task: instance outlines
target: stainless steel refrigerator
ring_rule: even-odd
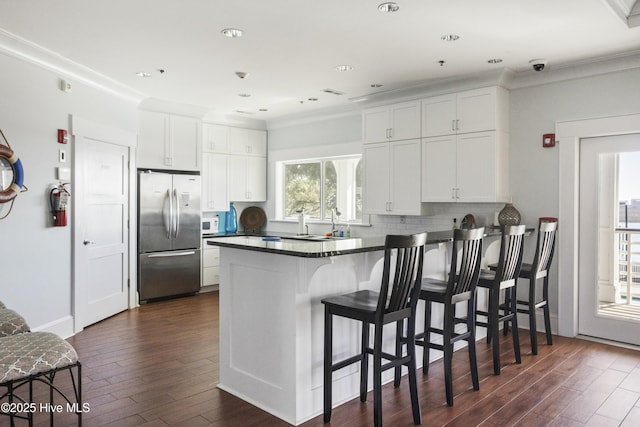
[[[138,250],[139,254],[138,271],[138,285],[139,297],[141,301],[195,293],[199,291],[201,270],[200,262],[201,226],[200,198],[201,190],[200,175],[187,173],[173,173],[162,171],[138,170]]]

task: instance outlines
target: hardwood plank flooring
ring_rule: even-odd
[[[153,303],[120,314],[87,328],[69,340],[76,349],[83,364],[83,400],[91,406],[82,421],[89,426],[287,426],[283,421],[217,388],[218,376],[218,295],[214,292],[191,297]],[[493,375],[490,347],[483,340],[477,343],[481,387],[479,391],[472,391],[466,349],[454,354],[454,407],[448,407],[445,402],[442,361],[432,362],[428,376],[418,375],[424,426],[627,426],[640,425],[640,352],[583,340],[555,337],[553,346],[548,346],[540,333],[538,356],[531,355],[528,331],[521,331],[522,364],[515,365],[509,336],[501,338],[503,368],[500,376]],[[404,377],[398,390],[388,383],[383,390],[383,416],[385,425],[413,426],[407,381]],[[357,398],[335,409],[329,426],[371,426],[373,418],[372,396],[362,404]],[[62,413],[55,416],[55,426],[75,425],[75,417]],[[303,424],[304,427],[324,426],[321,415]],[[69,387],[66,375],[62,372],[56,380],[66,391]],[[36,413],[36,425],[48,425],[48,418]],[[47,401],[43,390],[36,390],[42,400]],[[8,425],[8,420],[0,418],[0,425]]]

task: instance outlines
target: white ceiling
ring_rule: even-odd
[[[382,0],[106,0],[1,0],[0,9],[0,51],[27,52],[24,56],[45,58],[52,68],[74,70],[70,75],[97,80],[135,98],[184,104],[221,114],[232,114],[265,120],[354,105],[352,99],[378,92],[390,93],[503,69],[518,74],[534,74],[528,62],[536,57],[548,60],[548,66],[540,75],[595,60],[640,53],[640,27],[630,28],[626,21],[635,3],[629,0],[395,0],[400,7],[397,13],[380,13],[377,8]],[[230,27],[244,29],[244,37],[236,39],[223,37],[220,30]],[[449,42],[440,39],[445,34],[459,34],[459,41]],[[346,64],[354,66],[351,72],[337,72],[334,67]],[[153,74],[150,78],[135,77],[139,70]],[[243,81],[234,74],[239,70],[250,74]],[[345,93],[337,96],[322,91],[328,88]],[[490,58],[502,58],[500,65],[487,63]],[[371,88],[373,83],[384,85],[378,89]],[[238,97],[240,93],[252,94],[247,98]]]

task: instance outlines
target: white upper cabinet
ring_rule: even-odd
[[[227,210],[230,201],[253,202],[266,201],[267,163],[267,133],[263,130],[250,129],[231,127],[209,123],[204,123],[203,128],[203,168],[202,172],[203,192],[203,209],[217,211]]]
[[[403,140],[420,138],[420,101],[411,101],[367,109],[363,111],[363,140],[365,144],[378,142]]]
[[[201,121],[197,118],[145,111],[140,111],[139,136],[137,151],[137,167],[144,168],[195,171],[200,171],[200,153]]]
[[[433,97],[422,100],[422,136],[426,137],[494,130],[508,130],[508,92],[500,87],[493,86],[486,88]]]
[[[507,200],[509,190],[508,179],[508,150],[506,133],[499,131],[489,131],[455,135],[447,135],[422,139],[422,202],[501,202]]]
[[[253,202],[266,201],[267,163],[267,132],[262,130],[236,128],[229,128],[228,182],[229,201]]]
[[[229,128],[229,154],[240,154],[250,156],[256,156],[267,157],[267,138],[266,131],[261,130],[238,128]]]
[[[229,202],[227,183],[228,167],[228,155],[223,154],[203,152],[202,171],[202,197],[201,202],[202,210],[213,211],[224,211],[228,210]]]
[[[421,197],[420,143],[419,139],[407,140],[369,144],[364,145],[364,212],[371,214],[406,215],[420,215],[422,211]]]
[[[229,128],[225,126],[207,123],[203,123],[203,152],[220,153],[228,153],[229,149],[229,141],[230,135]]]
[[[251,202],[266,201],[266,157],[238,155],[228,155],[228,180],[229,200],[236,202]]]

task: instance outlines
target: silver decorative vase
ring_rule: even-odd
[[[498,221],[501,226],[510,225],[519,225],[521,220],[521,216],[518,210],[514,207],[512,203],[506,203],[503,209],[499,213],[498,217]]]

